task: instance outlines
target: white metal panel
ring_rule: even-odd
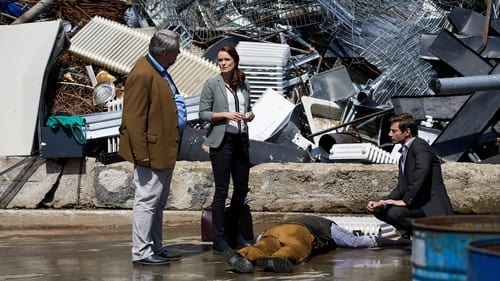
[[[283,127],[288,121],[290,115],[294,108],[293,104],[275,91],[268,89],[264,93],[255,103],[252,108],[252,112],[256,115],[252,122],[248,122],[249,132],[249,138],[255,140],[263,141],[272,136],[275,132]]]
[[[60,29],[60,21],[49,21],[45,22],[28,23],[16,25],[0,25],[0,36],[2,43],[0,47],[0,83],[2,87],[0,109],[0,129],[2,137],[0,139],[0,156],[29,155],[32,148],[37,124],[36,123],[43,83],[44,75]]]

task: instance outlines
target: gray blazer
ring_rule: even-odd
[[[221,143],[224,137],[226,129],[227,120],[222,120],[215,122],[212,121],[212,116],[214,112],[227,112],[229,111],[225,85],[222,76],[220,75],[207,79],[201,93],[199,107],[199,116],[200,120],[211,122],[204,144],[210,147],[217,148]],[[247,80],[240,88],[245,100],[246,107],[245,112],[251,112],[250,97],[250,89]]]

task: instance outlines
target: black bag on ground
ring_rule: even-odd
[[[243,207],[239,217],[239,225],[238,229],[241,236],[238,242],[242,246],[253,243],[254,238],[253,225],[252,217],[249,204],[245,204]],[[213,241],[212,209],[210,208],[206,208],[202,210],[201,221],[201,241]],[[225,210],[225,219],[226,223],[231,224],[230,208],[228,206]],[[239,241],[242,239],[244,241]]]

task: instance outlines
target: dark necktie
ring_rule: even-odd
[[[402,145],[402,146],[399,151],[401,154],[401,162],[400,160],[401,167],[400,167],[402,172],[404,173],[404,170],[405,164],[408,148],[406,145]]]

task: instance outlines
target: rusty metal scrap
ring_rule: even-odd
[[[49,10],[40,15],[40,18],[47,20],[59,19],[70,22],[76,29],[83,26],[90,21],[92,17],[98,15],[114,21],[123,22],[124,13],[127,8],[130,7],[130,3],[117,0],[104,0],[100,1],[80,0],[55,0],[57,1],[52,1],[53,3]],[[30,0],[20,1],[18,2],[23,2],[31,7],[32,7],[41,1]]]
[[[66,53],[59,57],[56,63],[55,69],[59,69],[58,78],[54,85],[55,89],[55,93],[52,99],[49,99],[48,108],[48,113],[53,114],[62,112],[74,115],[88,114],[106,111],[106,105],[94,105],[93,100],[93,88],[85,69],[85,62],[79,58],[75,57],[68,53]],[[118,97],[123,95],[122,81],[117,81],[116,93]]]
[[[53,104],[50,109],[50,115],[58,113],[66,113],[72,115],[78,115],[103,111],[103,108],[96,109],[92,102],[92,94],[93,90],[83,86],[82,84],[61,84],[57,90],[53,99]]]

